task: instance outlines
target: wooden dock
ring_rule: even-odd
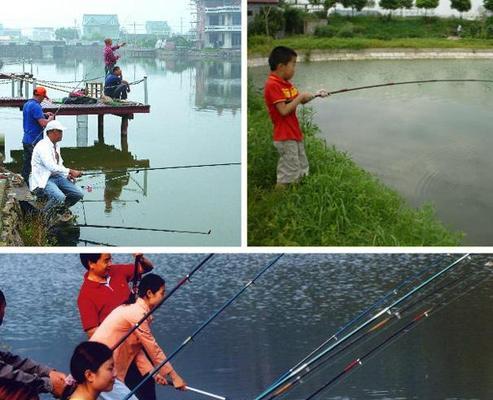
[[[101,103],[91,104],[60,104],[43,101],[41,105],[44,112],[52,112],[60,116],[98,115],[98,135],[101,139],[104,134],[104,115],[108,114],[122,117],[121,128],[121,134],[126,136],[128,128],[128,123],[129,119],[133,119],[134,114],[139,113],[150,113],[150,105],[138,103],[122,103],[118,105],[110,105]],[[24,98],[0,97],[0,107],[19,108],[21,111],[24,104],[29,100]]]

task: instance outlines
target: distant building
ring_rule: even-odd
[[[16,29],[4,28],[3,31],[2,35],[6,37],[8,37],[13,40],[16,39],[21,39],[22,37],[22,33],[20,29]]]
[[[241,47],[241,0],[192,0],[196,6],[196,23],[197,41],[199,47],[230,49]]]
[[[51,41],[55,40],[55,32],[54,28],[48,27],[34,27],[32,31],[32,40],[37,41]]]
[[[147,21],[145,27],[146,25],[146,33],[148,34],[152,34],[167,38],[171,36],[171,29],[166,21]]]
[[[120,27],[117,14],[84,14],[83,17],[82,28],[82,32],[84,37],[89,38],[95,36],[107,37],[115,39],[119,37]]]

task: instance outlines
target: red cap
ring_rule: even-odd
[[[43,97],[48,99],[49,100],[49,98],[48,98],[46,88],[39,86],[34,89],[34,95],[39,96],[43,96]]]

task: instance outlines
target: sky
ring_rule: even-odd
[[[53,27],[74,26],[74,19],[80,28],[83,14],[118,14],[120,25],[124,25],[126,29],[133,31],[133,25],[135,21],[137,31],[143,33],[145,28],[144,24],[148,20],[166,20],[174,32],[179,32],[183,21],[183,32],[190,30],[191,13],[190,0],[77,0],[46,0],[42,2],[31,0],[9,2],[9,7],[3,7],[0,16],[0,22],[6,28],[15,28],[27,30],[33,27]]]

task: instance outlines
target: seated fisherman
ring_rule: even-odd
[[[60,222],[67,222],[73,217],[68,209],[83,198],[83,193],[74,183],[75,178],[82,176],[82,172],[64,167],[58,142],[62,141],[64,127],[56,119],[47,123],[45,137],[34,147],[32,158],[32,171],[30,179],[30,190],[35,193],[47,196],[48,200],[43,210],[51,218],[55,213],[61,209],[64,211],[60,217]]]
[[[127,100],[127,92],[130,92],[130,88],[128,82],[122,79],[122,72],[119,66],[114,66],[111,73],[106,76],[105,81],[104,91],[104,95],[108,96],[114,99],[120,99]]]

